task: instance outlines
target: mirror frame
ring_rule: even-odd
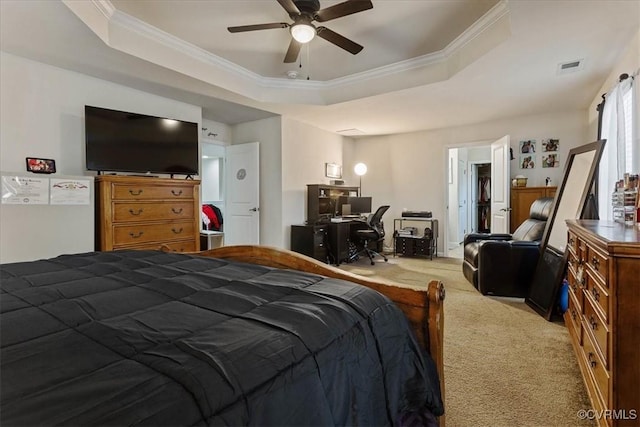
[[[606,140],[600,140],[574,148],[569,151],[562,182],[556,194],[551,214],[546,224],[540,246],[540,254],[533,279],[524,302],[547,320],[551,320],[558,294],[566,268],[569,251],[549,245],[549,236],[560,227],[566,231],[566,219],[578,219],[583,217],[589,192],[591,188]],[[565,191],[579,191],[579,188],[566,188],[576,156],[590,152],[595,152],[585,180],[578,204],[575,206],[576,218],[564,218],[557,221],[558,211],[562,203]]]

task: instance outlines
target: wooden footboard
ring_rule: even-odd
[[[445,295],[444,287],[441,282],[434,280],[428,283],[426,290],[416,290],[403,287],[399,284],[388,281],[374,280],[348,272],[344,271],[311,258],[291,251],[265,246],[258,246],[241,245],[237,246],[226,246],[196,253],[197,255],[228,259],[279,268],[298,270],[353,282],[369,287],[383,294],[396,303],[408,319],[420,344],[429,352],[436,364],[439,375],[442,395],[444,399],[443,331],[444,323],[443,302]],[[444,417],[440,417],[440,424],[444,426]]]

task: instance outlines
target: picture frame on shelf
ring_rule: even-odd
[[[26,169],[28,172],[44,174],[52,174],[56,172],[55,160],[49,159],[38,158],[26,157]]]

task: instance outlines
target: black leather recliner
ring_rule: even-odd
[[[513,234],[470,233],[465,236],[464,243],[464,259],[462,267],[464,276],[484,295],[516,297],[525,297],[534,274],[539,256],[540,243],[553,203],[553,198],[539,198],[531,205],[529,218],[518,227]]]

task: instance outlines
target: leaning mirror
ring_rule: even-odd
[[[535,273],[525,301],[532,308],[548,320],[552,318],[553,310],[562,281],[566,266],[567,258],[566,246],[568,229],[565,220],[582,218],[587,199],[602,152],[606,140],[600,140],[570,150],[564,172],[563,180],[557,192],[552,212],[547,222],[541,243],[541,250]]]

